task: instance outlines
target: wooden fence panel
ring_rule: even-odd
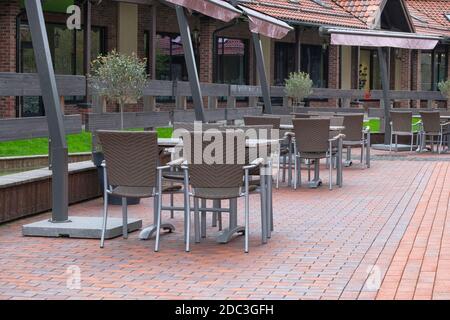
[[[49,136],[47,118],[45,117],[34,117],[32,118],[23,118],[1,119],[0,122],[0,141],[7,141],[23,139],[42,138]],[[64,126],[66,134],[74,134],[82,132],[82,122],[81,115],[64,116]]]

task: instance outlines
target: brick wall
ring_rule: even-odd
[[[0,72],[16,72],[16,16],[20,13],[19,2],[17,1],[2,1],[0,4]],[[16,112],[15,109],[15,97],[0,97],[0,118],[8,118],[15,117]]]

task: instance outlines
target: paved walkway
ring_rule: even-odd
[[[97,298],[112,299],[192,299],[375,299],[450,298],[450,222],[448,217],[450,194],[450,157],[446,155],[417,155],[413,153],[384,160],[383,155],[373,161],[371,169],[362,170],[356,165],[345,169],[344,188],[329,191],[325,186],[316,190],[303,188],[295,191],[284,187],[274,192],[274,214],[275,232],[267,245],[260,245],[258,197],[251,203],[252,215],[249,254],[243,254],[243,238],[239,237],[226,245],[216,244],[214,237],[217,230],[209,226],[207,238],[200,244],[193,244],[191,253],[183,252],[182,215],[178,213],[173,221],[178,231],[161,237],[161,252],[153,253],[154,241],[139,241],[135,232],[126,240],[120,238],[107,241],[104,249],[100,249],[96,240],[25,238],[21,236],[21,225],[46,218],[49,213],[0,226],[0,299],[93,299]],[[101,215],[101,203],[100,199],[70,207],[71,215]],[[139,217],[149,224],[152,211],[152,201],[147,200],[142,205],[130,207],[130,216]],[[73,279],[73,272],[80,271],[81,280],[79,289]],[[120,217],[120,208],[112,208],[112,215]],[[427,161],[430,157],[440,161]],[[327,176],[323,170],[324,184]]]

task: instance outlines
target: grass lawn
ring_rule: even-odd
[[[16,141],[0,142],[0,157],[22,156],[43,155],[48,155],[48,138],[34,138],[36,139],[18,140]],[[91,150],[91,134],[88,132],[82,132],[84,133],[68,135],[67,138],[69,153],[90,152]],[[380,131],[380,119],[371,119],[365,122],[365,126],[370,126],[371,132],[375,133]],[[159,137],[164,138],[171,137],[172,133],[172,128],[166,127],[156,129]],[[413,123],[417,123],[421,119],[417,118],[413,118]],[[143,130],[141,129],[133,129],[136,130]]]
[[[0,157],[24,156],[41,155],[48,155],[48,138],[36,138],[34,139],[18,140],[14,141],[0,142]],[[91,132],[83,132],[80,134],[75,134],[67,135],[68,152],[70,153],[91,152]],[[157,128],[158,136],[164,138],[171,137],[172,132],[172,128]],[[139,131],[143,129],[135,129]]]

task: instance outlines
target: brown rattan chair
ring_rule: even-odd
[[[392,151],[392,146],[394,142],[393,139],[395,135],[395,148],[398,152],[398,136],[410,136],[411,140],[410,151],[413,151],[414,139],[414,135],[418,132],[415,132],[412,123],[412,112],[408,111],[391,111],[390,114],[391,120],[390,124],[391,126],[390,147],[390,151]]]
[[[295,154],[296,158],[295,165],[295,174],[294,189],[301,185],[301,159],[312,161],[314,161],[315,169],[314,167],[315,175],[313,187],[316,187],[320,185],[321,181],[319,177],[319,167],[320,159],[328,159],[329,163],[333,163],[334,157],[336,157],[340,151],[340,142],[337,149],[333,146],[333,142],[341,140],[343,136],[340,134],[335,137],[330,139],[330,119],[322,119],[293,119],[295,139]],[[341,179],[342,175],[341,166],[339,165],[337,170],[338,174],[337,184],[341,186]],[[329,165],[329,188],[332,189],[332,172],[333,166]]]
[[[425,147],[427,142],[427,137],[431,139],[429,141],[431,146],[431,150],[434,151],[434,137],[437,137],[438,143],[437,149],[440,154],[443,146],[444,136],[448,134],[446,128],[450,123],[450,122],[441,123],[440,116],[440,111],[420,111],[422,129],[421,131],[421,135],[423,147]]]
[[[341,113],[343,114],[338,114],[343,117],[343,125],[345,128],[342,132],[345,136],[343,143],[343,147],[347,149],[347,157],[345,165],[350,166],[352,165],[351,152],[352,147],[361,147],[361,155],[360,159],[361,167],[364,168],[364,163],[369,169],[370,165],[370,127],[364,128],[364,114],[360,113],[354,114]]]
[[[271,125],[273,129],[278,130],[280,129],[281,120],[281,116],[244,116],[244,122],[246,126],[265,125]],[[283,170],[282,173],[284,178],[285,177],[287,166],[286,164],[290,146],[286,144],[280,144],[278,150],[279,152],[274,155],[277,160],[276,164],[277,168],[276,188],[279,189],[279,183],[281,171],[280,170],[282,166]],[[284,136],[285,132],[279,132],[278,137]],[[280,156],[282,159],[282,163],[281,165]]]
[[[162,182],[162,171],[169,166],[158,166],[159,156],[159,150],[157,142],[157,132],[99,131],[98,132],[98,137],[105,157],[104,168],[104,202],[102,231],[100,247],[104,247],[105,234],[108,214],[108,195],[122,196],[123,229],[123,235],[126,239],[128,234],[127,211],[127,198],[146,198],[155,197],[155,209],[157,212],[156,216],[160,217],[160,213],[162,204],[162,194],[180,190],[182,186],[163,188]],[[155,251],[158,251],[159,241],[159,231],[158,229],[155,247]]]
[[[190,184],[191,190],[189,197],[194,197],[194,215],[195,241],[200,243],[200,212],[217,210],[226,211],[225,209],[213,208],[201,208],[198,200],[233,200],[241,197],[245,197],[245,241],[244,250],[248,253],[249,231],[249,196],[250,192],[249,175],[249,171],[256,168],[262,163],[261,159],[257,159],[250,165],[245,165],[245,134],[242,129],[235,131],[231,146],[229,142],[229,132],[221,131],[218,130],[211,134],[215,143],[218,136],[222,139],[221,147],[222,154],[218,153],[217,149],[213,150],[210,160],[204,156],[211,153],[211,141],[208,136],[205,140],[205,136],[209,133],[201,132],[191,132],[190,137],[190,141],[186,141],[186,135],[183,139],[184,154],[186,163],[182,167],[185,171],[185,185]],[[193,143],[194,139],[201,139],[200,149]],[[189,237],[187,236],[187,245],[189,248]],[[262,212],[262,219],[267,218]]]

